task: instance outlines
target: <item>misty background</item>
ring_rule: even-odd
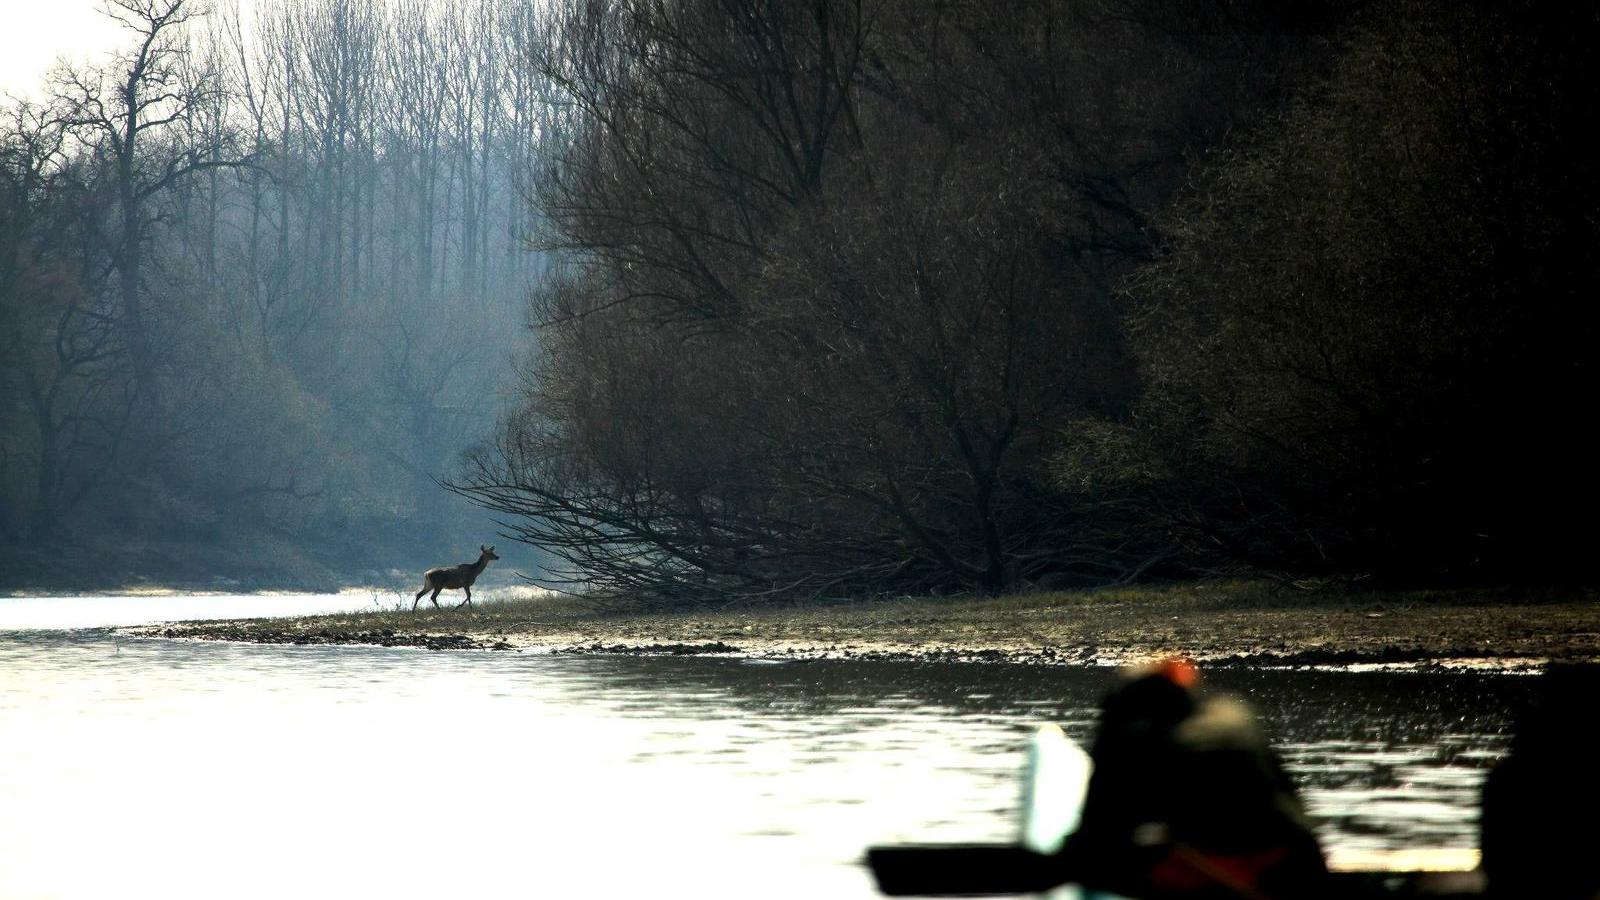
[[[58,65],[29,96],[5,104],[0,254],[0,557],[8,585],[227,579],[281,586],[369,581],[381,570],[458,562],[495,540],[492,523],[438,487],[459,451],[490,428],[531,345],[525,302],[542,257],[526,248],[532,207],[523,200],[539,110],[519,49],[532,15],[523,4],[356,3],[295,0],[210,4],[129,1],[109,4],[122,40],[101,62]]]

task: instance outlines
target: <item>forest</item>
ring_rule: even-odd
[[[289,0],[204,4],[188,0],[112,0],[106,11],[125,26],[126,45],[100,67],[60,67],[45,77],[39,96],[6,102],[0,134],[0,585],[234,580],[257,586],[365,584],[392,567],[447,562],[492,536],[493,525],[453,499],[439,484],[461,450],[491,427],[528,347],[526,296],[544,257],[526,250],[534,210],[523,201],[545,104],[532,99],[534,72],[519,62],[534,23],[531,6],[508,2]]]
[[[402,564],[485,521],[542,554],[541,584],[668,603],[1001,591],[1251,574],[1305,584],[1582,583],[1596,483],[1583,412],[1595,390],[1597,161],[1581,138],[1595,114],[1600,11],[1545,3],[1081,0],[473,0],[265,0],[250,8],[113,0],[130,25],[130,51],[101,71],[55,71],[47,101],[9,104],[0,141],[0,536],[7,572],[50,567],[60,546],[119,547],[132,571],[155,557],[223,554],[237,571],[280,571],[287,557],[345,575]]]

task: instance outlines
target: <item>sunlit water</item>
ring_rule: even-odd
[[[1006,839],[1014,838],[1021,745],[1035,724],[1054,720],[1083,740],[1109,671],[1003,665],[818,662],[770,664],[729,659],[592,657],[399,649],[249,646],[118,639],[106,630],[85,629],[89,599],[0,599],[0,897],[287,897],[872,896],[870,880],[857,861],[869,843]],[[1508,711],[1528,680],[1506,676],[1218,672],[1210,682],[1251,696],[1275,736],[1335,857],[1372,851],[1470,849],[1476,845],[1475,803],[1483,774],[1505,747]],[[99,623],[360,607],[370,601],[346,597],[116,598]],[[39,604],[60,602],[58,623]]]

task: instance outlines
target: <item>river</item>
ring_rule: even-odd
[[[1002,840],[1014,837],[1021,747],[1034,725],[1054,720],[1080,741],[1091,733],[1094,705],[1115,676],[1107,670],[1015,665],[614,657],[342,647],[252,646],[119,638],[108,626],[188,618],[301,613],[360,607],[361,596],[0,598],[0,898],[423,897],[867,897],[875,895],[859,860],[864,846],[880,842]],[[1220,671],[1207,681],[1251,698],[1297,779],[1331,857],[1347,865],[1422,857],[1470,863],[1481,777],[1506,748],[1509,710],[1532,680],[1504,675]]]

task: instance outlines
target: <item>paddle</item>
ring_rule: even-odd
[[[1061,857],[1055,855],[1077,825],[1092,766],[1089,756],[1052,723],[1039,728],[1030,742],[1023,786],[1021,838],[1018,844],[943,844],[876,846],[868,849],[867,860],[882,893],[892,896],[954,896],[1040,892],[1071,880],[1071,873]]]
[[[1093,764],[1089,756],[1055,724],[1045,724],[1036,731],[1030,743],[1023,784],[1021,844],[1026,848],[1040,854],[1052,855],[1060,851],[1067,838],[1078,826]]]

